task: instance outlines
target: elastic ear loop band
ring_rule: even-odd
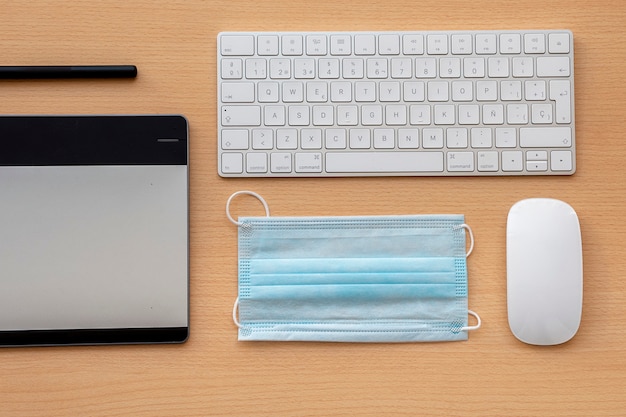
[[[473,316],[477,319],[477,324],[473,326],[465,326],[461,328],[461,331],[469,331],[476,330],[480,328],[482,323],[481,319],[479,315],[473,311],[468,309],[468,314]]]
[[[228,218],[231,222],[237,226],[241,226],[242,223],[234,220],[230,213],[230,205],[232,200],[236,197],[240,195],[249,195],[254,197],[258,199],[262,203],[266,213],[266,217],[270,217],[270,213],[268,205],[264,198],[257,193],[252,191],[242,190],[244,191],[239,191],[232,194],[228,199],[226,205],[226,214]]]
[[[466,258],[470,256],[474,248],[474,238],[473,233],[469,225],[465,224],[461,224],[461,225],[456,226],[453,228],[458,229],[462,228],[467,230],[469,235],[470,241],[470,246],[466,254]]]
[[[233,321],[238,328],[243,328],[238,320],[238,319],[237,315],[239,303],[239,297],[237,297],[234,304],[232,315]]]

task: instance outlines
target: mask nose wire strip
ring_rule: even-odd
[[[228,199],[226,205],[226,214],[228,218],[231,222],[237,226],[241,226],[242,223],[234,220],[230,213],[230,205],[232,200],[236,197],[240,195],[249,195],[254,197],[258,199],[262,203],[265,210],[266,216],[269,217],[270,213],[268,205],[264,198],[257,193],[252,191],[242,190],[244,191],[239,191],[232,194]]]
[[[239,297],[237,297],[234,304],[232,316],[235,324],[238,328],[241,328],[242,327],[239,321],[238,320],[238,315]]]
[[[474,248],[474,238],[473,233],[469,225],[465,224],[460,224],[462,225],[455,226],[455,229],[462,228],[467,230],[469,235],[470,241],[470,246],[466,254],[466,257],[469,257],[472,252]]]
[[[473,311],[468,309],[468,314],[469,314],[475,317],[477,321],[477,324],[473,326],[466,326],[461,328],[461,331],[469,331],[476,330],[480,328],[482,323],[479,315]]]

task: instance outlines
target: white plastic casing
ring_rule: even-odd
[[[581,321],[583,286],[582,247],[580,227],[577,215],[573,208],[564,202],[555,199],[535,198],[520,201],[510,209],[507,222],[507,287],[508,319],[511,330],[516,337],[523,342],[536,345],[553,345],[563,343],[569,340],[576,334]]]

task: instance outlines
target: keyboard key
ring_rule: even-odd
[[[365,35],[355,35],[354,39],[355,47],[355,55],[374,55],[376,51],[376,39],[375,35]]]
[[[337,106],[337,124],[340,126],[354,126],[358,124],[358,106]]]
[[[548,159],[548,152],[546,151],[527,151],[526,154],[526,160],[529,161],[547,161]]]
[[[373,141],[375,149],[393,149],[395,146],[395,131],[392,129],[374,129],[374,139]]]
[[[301,149],[313,149],[317,150],[322,148],[322,133],[321,129],[301,129]]]
[[[489,77],[494,78],[504,78],[509,77],[509,59],[505,57],[500,57],[496,58],[488,58],[488,71]]]
[[[417,149],[419,146],[419,133],[418,129],[398,129],[398,149]]]
[[[222,97],[222,102],[229,103],[233,102],[246,103],[250,103],[254,102],[255,96],[255,88],[254,83],[246,82],[244,83],[223,83],[221,91]]]
[[[447,35],[443,34],[436,34],[432,35],[427,35],[427,49],[429,54],[436,55],[444,55],[448,53],[448,39]]]
[[[567,124],[571,123],[571,102],[570,98],[571,94],[571,85],[569,80],[552,80],[550,83],[550,99],[556,101],[556,111],[555,120],[557,124]]]
[[[351,37],[348,35],[334,35],[330,37],[331,51],[331,55],[339,55],[343,56],[351,54]]]
[[[533,59],[528,57],[515,57],[512,61],[512,65],[513,69],[512,69],[514,77],[532,77],[534,73],[533,68]]]
[[[282,54],[288,56],[297,56],[303,54],[303,40],[301,35],[286,35],[282,37]]]
[[[287,59],[270,59],[270,79],[291,79],[291,61]]]
[[[409,35],[403,35],[402,39],[403,51],[404,55],[422,55],[424,52],[424,39],[423,35],[415,34]]]
[[[463,62],[464,70],[464,76],[467,78],[483,78],[485,75],[485,62],[484,58],[475,57],[471,58],[464,58]]]
[[[495,132],[496,142],[496,148],[515,148],[517,145],[517,136],[515,128],[496,128]]]
[[[292,170],[291,157],[291,153],[276,152],[271,154],[271,159],[270,166],[271,172],[276,173],[290,173]]]
[[[367,77],[371,79],[386,79],[388,76],[388,61],[385,59],[367,59]]]
[[[498,152],[492,151],[486,151],[482,152],[478,152],[477,157],[477,170],[481,172],[497,172],[499,168],[499,164],[498,162],[499,156]]]
[[[435,78],[437,75],[437,60],[434,58],[416,58],[415,63],[415,74],[416,78]]]
[[[245,62],[245,74],[247,79],[263,79],[267,78],[267,61],[264,59],[247,59]]]
[[[541,57],[537,59],[537,76],[542,77],[568,77],[570,74],[570,62],[568,57]]]
[[[460,58],[443,58],[439,61],[440,63],[440,78],[459,78],[461,75],[461,62]]]
[[[520,34],[512,34],[509,33],[505,34],[500,34],[500,52],[503,54],[517,54],[521,53],[521,38]]]
[[[273,56],[278,55],[279,47],[278,36],[274,35],[262,35],[257,38],[258,44],[257,49],[258,47],[258,55],[265,56]]]
[[[273,147],[273,131],[270,129],[254,129],[252,132],[252,148],[256,150],[271,150]]]
[[[451,50],[452,54],[459,55],[468,55],[472,53],[472,36],[468,34],[457,34],[451,36]]]
[[[289,106],[288,111],[288,124],[291,126],[308,126],[310,121],[310,111],[308,106]]]
[[[569,47],[570,43],[569,34],[565,33],[550,33],[549,36],[549,53],[567,53],[570,51]]]
[[[322,173],[322,153],[296,153],[295,158],[295,171],[299,173]]]
[[[248,149],[249,145],[249,135],[247,130],[234,130],[226,129],[222,130],[221,141],[221,148],[225,150],[243,150]]]
[[[397,58],[391,60],[391,77],[398,79],[410,79],[412,76],[412,62],[410,58]]]
[[[325,139],[325,147],[328,149],[344,149],[347,147],[346,136],[346,129],[327,129]]]
[[[222,115],[221,122],[223,126],[260,126],[261,122],[261,107],[252,105],[248,106],[222,106]]]
[[[223,59],[221,67],[221,75],[222,79],[241,79],[243,76],[243,61],[240,59]]]
[[[474,152],[448,152],[447,157],[447,167],[448,171],[453,172],[470,172],[474,171]]]
[[[371,146],[371,133],[370,129],[350,129],[349,138],[349,147],[352,149],[369,149]]]
[[[243,173],[243,153],[223,153],[221,156],[221,171],[226,174],[239,174]]]
[[[275,103],[279,101],[279,86],[278,82],[259,82],[257,86],[258,86],[258,101],[262,103]]]
[[[475,38],[475,50],[477,54],[481,54],[486,55],[496,54],[497,50],[497,36],[494,34],[477,34]]]
[[[359,173],[376,172],[380,173],[385,172],[443,172],[444,168],[443,157],[443,152],[415,152],[412,151],[408,152],[330,152],[326,154],[326,171],[330,173]]]
[[[392,34],[387,35],[380,35],[378,39],[379,43],[379,53],[382,55],[398,55],[400,52],[400,39],[398,35]]]
[[[541,101],[545,100],[547,96],[546,93],[546,82],[542,80],[537,81],[527,81],[524,83],[525,87],[525,99],[529,101]]]
[[[222,55],[231,56],[250,56],[254,54],[254,36],[250,35],[227,35],[220,38],[221,51]]]
[[[524,52],[528,54],[541,54],[545,53],[545,34],[529,33],[524,35]]]
[[[292,129],[288,128],[286,129],[278,129],[276,132],[276,145],[277,149],[282,150],[293,150],[297,149],[298,145],[298,129]]]
[[[247,153],[246,158],[246,171],[249,173],[266,173],[268,168],[267,163],[267,159],[268,157],[266,153]]]
[[[306,38],[306,51],[307,55],[319,56],[327,54],[327,39],[326,35],[308,35]]]
[[[568,171],[572,170],[572,151],[552,151],[550,154],[551,159],[550,160],[550,165],[552,170],[557,171]]]
[[[421,132],[423,132],[422,141],[422,147],[425,149],[442,149],[444,146],[444,130],[440,128],[426,128]]]
[[[343,64],[343,77],[347,79],[359,79],[364,77],[364,63],[363,59],[343,59],[342,66]]]
[[[286,124],[285,113],[285,107],[280,105],[275,106],[264,106],[264,122],[266,126],[283,126]]]
[[[548,164],[547,161],[527,161],[526,164],[526,169],[529,171],[547,171]]]
[[[520,146],[526,148],[544,148],[567,147],[572,147],[572,139],[571,128],[567,127],[534,127],[530,128],[520,128]]]
[[[338,79],[340,74],[340,63],[338,59],[332,58],[334,59],[319,59],[319,78],[324,79]]]
[[[505,172],[523,172],[523,153],[520,151],[502,151],[502,170]]]

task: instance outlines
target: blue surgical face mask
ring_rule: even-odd
[[[468,308],[466,250],[466,226],[462,215],[363,216],[353,217],[270,217],[266,202],[255,193],[245,191],[233,194],[227,204],[227,216],[239,227],[239,295],[232,316],[239,328],[239,340],[367,342],[467,341],[468,331],[480,327],[480,318]],[[229,213],[230,200],[238,194],[251,194],[260,199],[266,208],[267,217],[240,217],[236,222]],[[468,327],[468,313],[476,317],[478,325]]]

